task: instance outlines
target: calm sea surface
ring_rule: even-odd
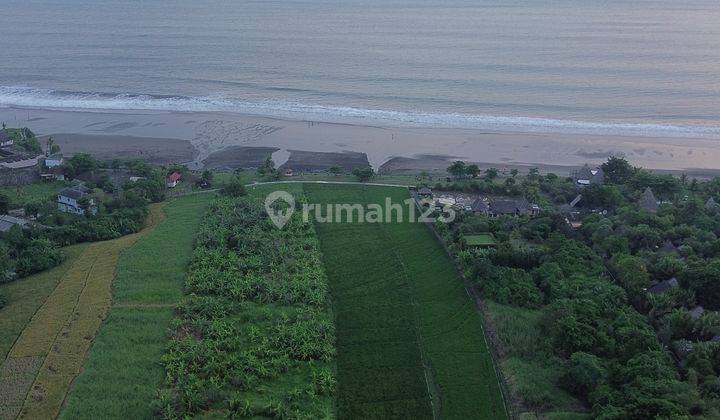
[[[623,133],[640,131],[714,135],[720,133],[720,2],[716,0],[454,0],[433,1],[411,0],[266,1],[210,0],[3,0],[0,15],[0,106],[226,111],[332,120],[350,118],[401,124],[486,128],[574,130]]]

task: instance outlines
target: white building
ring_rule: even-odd
[[[64,162],[64,157],[60,154],[54,154],[56,155],[52,155],[45,158],[45,166],[48,168],[52,168],[62,166]]]
[[[88,210],[93,214],[97,214],[97,207],[93,199],[89,197],[88,190],[84,187],[75,187],[71,188],[65,188],[58,193],[57,201],[59,210],[68,213],[80,215],[84,215],[86,210],[82,208],[80,202],[84,197],[88,197]]]
[[[0,147],[8,147],[13,145],[14,141],[9,137],[5,131],[0,130]]]

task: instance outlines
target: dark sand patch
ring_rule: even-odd
[[[610,150],[604,151],[606,150],[591,151],[579,150],[576,155],[584,158],[593,159],[606,159],[612,156],[618,156],[622,153],[620,152]]]
[[[128,122],[122,122],[124,123],[119,123],[111,125],[102,129],[98,130],[99,131],[111,133],[121,131],[135,127],[139,124],[136,123]]]
[[[88,153],[101,160],[124,159],[139,159],[158,164],[179,163],[191,161],[197,152],[188,140],[162,138],[107,135],[69,134],[61,133],[52,135],[56,144],[60,146],[62,153],[68,157],[78,153]],[[47,135],[40,138],[44,144]]]
[[[213,153],[204,160],[202,162],[205,168],[212,169],[224,169],[224,170],[241,168],[246,169],[251,169],[260,167],[264,161],[274,153],[281,149],[273,147],[254,147],[232,146],[220,151]]]
[[[335,166],[341,167],[344,171],[349,172],[356,168],[366,167],[370,166],[367,155],[359,152],[320,152],[293,150],[288,150],[290,156],[287,162],[279,167],[282,169],[291,169],[297,172],[314,172],[323,171]]]
[[[416,175],[425,172],[436,175],[447,175],[447,169],[457,157],[437,155],[419,155],[415,157],[394,157],[390,159],[379,168],[379,173],[388,175],[392,174],[397,175]],[[543,173],[552,172],[561,176],[566,176],[576,171],[579,167],[572,166],[550,165],[542,165],[530,163],[511,161],[506,163],[488,162],[475,162],[464,160],[470,164],[476,164],[483,171],[492,168],[498,169],[501,174],[509,174],[512,169],[516,169],[522,174],[528,173],[530,169],[537,168]]]
[[[441,172],[445,172],[451,162],[451,158],[444,156],[420,155],[414,158],[404,157],[393,157],[381,165],[378,171],[381,174],[416,174],[420,172],[429,172],[434,173]]]

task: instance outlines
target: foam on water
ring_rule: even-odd
[[[19,107],[94,111],[119,110],[171,111],[176,112],[230,112],[328,122],[348,122],[402,126],[456,128],[530,132],[557,132],[587,134],[602,134],[644,136],[705,137],[720,137],[720,126],[701,126],[600,122],[513,116],[484,115],[414,112],[308,104],[276,100],[248,101],[218,96],[195,97],[179,96],[156,96],[132,94],[109,94],[59,91],[24,87],[0,86],[0,107]]]

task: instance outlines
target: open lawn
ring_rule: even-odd
[[[66,185],[66,182],[56,181],[54,182],[36,183],[18,186],[10,186],[0,187],[0,193],[9,197],[10,201],[10,208],[17,208],[22,207],[28,203],[35,202],[45,202],[50,200],[55,197],[56,193]]]
[[[174,308],[181,297],[185,268],[191,255],[194,234],[208,205],[213,200],[214,194],[197,194],[174,199],[164,205],[166,219],[154,230],[121,255],[113,284],[113,302],[107,317],[85,361],[83,368],[68,396],[61,418],[73,419],[86,418],[146,418],[152,415],[151,403],[164,375],[160,360],[167,342],[167,334]]]
[[[496,242],[492,234],[488,233],[471,235],[466,235],[462,238],[465,240],[466,245],[471,246],[486,247],[491,246],[495,246]]]
[[[490,354],[484,341],[481,319],[472,300],[468,297],[451,261],[426,226],[414,223],[317,223],[316,227],[330,284],[336,324],[338,376],[338,418],[384,418],[393,417],[428,418],[432,417],[498,419],[507,417]],[[305,184],[304,189],[310,203],[382,204],[388,196],[397,204],[410,197],[406,190],[397,188],[344,185],[323,185]]]

